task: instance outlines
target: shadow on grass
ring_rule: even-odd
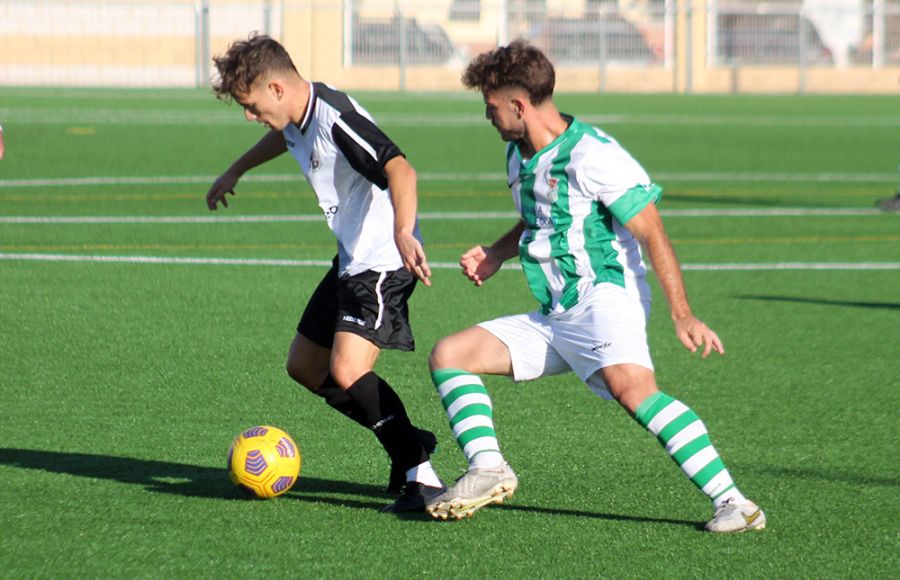
[[[239,499],[246,500],[247,496],[229,481],[225,467],[216,468],[161,461],[102,455],[22,449],[0,448],[0,464],[55,473],[62,473],[81,477],[110,480],[143,486],[147,491],[187,496],[231,500]],[[385,498],[382,488],[373,485],[307,477],[302,476],[288,496],[298,499],[327,502],[355,507],[378,508],[387,502],[355,502],[336,498],[306,497],[306,494],[330,493],[335,494],[352,494]]]
[[[833,306],[876,309],[895,310],[900,310],[900,303],[865,302],[807,298],[801,297],[779,296],[757,295],[739,295],[735,297],[742,300],[750,300],[774,302],[783,302],[809,304]]]
[[[247,500],[247,496],[229,481],[225,468],[216,468],[161,461],[104,455],[24,449],[0,448],[0,465],[64,474],[87,478],[102,479],[143,486],[148,491],[182,496],[228,500]],[[296,485],[284,498],[366,510],[379,510],[391,501],[380,486],[301,476]],[[601,513],[585,511],[504,504],[500,506],[491,506],[491,510],[509,510],[548,515],[590,518],[612,521],[682,525],[700,529],[702,525],[692,521]],[[425,513],[409,513],[395,516],[405,520],[434,521]],[[346,494],[378,498],[378,501],[366,501],[322,494]]]
[[[825,468],[782,467],[776,466],[767,466],[750,469],[761,474],[795,478],[805,480],[811,480],[865,486],[900,487],[900,479],[889,477],[875,477],[853,474]]]
[[[662,524],[684,526],[703,531],[705,523],[699,523],[695,521],[614,514],[555,508],[548,508],[524,505],[505,504],[497,506],[488,506],[488,510],[505,510],[522,512],[539,515],[560,516],[566,517],[587,518],[618,522],[628,522],[646,524]],[[431,519],[425,514],[397,514],[401,519]],[[452,518],[448,522],[457,521]]]

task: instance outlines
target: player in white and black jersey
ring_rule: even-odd
[[[227,207],[226,194],[232,194],[239,179],[246,171],[290,151],[314,191],[326,220],[337,239],[338,254],[304,310],[288,354],[287,371],[293,379],[324,399],[329,405],[374,432],[392,460],[389,491],[404,491],[398,500],[384,509],[393,512],[422,510],[427,501],[445,489],[428,458],[437,443],[433,433],[414,428],[398,395],[373,369],[382,348],[413,351],[414,342],[408,319],[408,300],[418,280],[430,286],[430,272],[417,225],[416,173],[396,144],[379,129],[369,114],[351,97],[324,84],[306,81],[297,71],[288,53],[277,41],[255,33],[246,40],[233,43],[225,55],[214,59],[220,77],[213,88],[219,99],[239,102],[247,120],[265,125],[270,131],[225,171],[207,192],[208,208]]]

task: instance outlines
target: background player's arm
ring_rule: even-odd
[[[644,246],[668,302],[677,337],[688,350],[695,352],[697,348],[704,345],[703,357],[708,356],[712,350],[724,355],[724,348],[718,336],[705,324],[694,316],[689,304],[679,262],[664,228],[655,204],[651,203],[628,221],[625,225]]]
[[[519,221],[516,225],[489,247],[480,245],[472,248],[462,255],[460,262],[464,275],[478,286],[497,272],[505,261],[518,255],[518,248],[519,240],[525,228],[524,221]]]
[[[394,210],[394,240],[406,269],[415,275],[427,286],[431,285],[430,278],[431,272],[421,243],[413,235],[416,223],[417,207],[417,177],[414,169],[402,155],[397,155],[389,160],[384,167],[384,172],[386,176]]]
[[[262,139],[239,158],[216,180],[209,190],[206,197],[207,203],[210,210],[216,210],[219,202],[227,209],[228,205],[225,195],[229,193],[234,196],[234,188],[241,176],[249,170],[275,158],[288,150],[282,132],[271,130]]]

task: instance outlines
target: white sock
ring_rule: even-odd
[[[723,504],[729,500],[732,500],[736,503],[740,503],[748,501],[736,487],[733,487],[714,499],[713,500],[713,505],[715,509],[720,508]]]
[[[428,460],[406,471],[406,481],[415,481],[431,487],[440,487],[443,485],[432,465]]]
[[[506,462],[502,454],[498,451],[481,451],[472,457],[469,461],[470,467],[481,468],[498,468]]]

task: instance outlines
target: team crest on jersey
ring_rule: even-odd
[[[310,166],[312,170],[317,170],[320,166],[320,160],[314,149],[310,154],[309,160]]]
[[[558,178],[552,177],[551,178],[548,173],[547,184],[548,187],[546,195],[548,199],[551,203],[555,203],[558,198],[558,185],[559,181]]]

